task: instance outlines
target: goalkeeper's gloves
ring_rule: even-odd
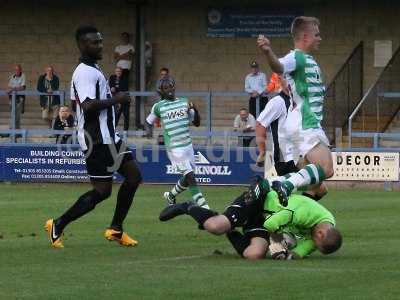
[[[272,259],[277,260],[290,260],[294,258],[293,254],[288,249],[286,242],[283,240],[280,242],[275,241],[271,236],[270,240],[269,251],[272,258]]]

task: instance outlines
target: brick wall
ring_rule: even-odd
[[[113,0],[83,1],[68,1],[64,0],[54,1],[43,0],[41,1],[3,1],[0,13],[0,88],[6,87],[13,63],[21,63],[26,74],[29,88],[35,88],[37,78],[47,64],[52,64],[60,75],[62,87],[67,87],[78,56],[73,36],[75,28],[82,23],[93,23],[104,33],[105,51],[102,67],[109,74],[113,69],[113,47],[118,44],[120,31],[128,31],[134,34],[135,22],[135,7],[132,1]],[[264,60],[255,47],[255,39],[226,39],[206,37],[206,10],[208,6],[215,5],[215,1],[153,1],[147,7],[146,20],[148,39],[153,42],[154,62],[152,77],[155,81],[159,67],[168,66],[176,78],[181,90],[242,90],[244,77],[248,71],[248,63],[255,58],[262,63],[262,69],[269,73]],[[381,68],[373,68],[373,41],[379,39],[389,39],[393,41],[393,52],[399,44],[400,29],[397,25],[397,12],[400,5],[387,1],[365,5],[363,1],[283,1],[271,1],[282,7],[289,7],[295,3],[310,3],[303,7],[305,14],[318,16],[321,21],[321,32],[323,40],[320,51],[316,56],[322,67],[328,83],[338,69],[360,39],[365,41],[365,89],[375,79]],[[274,38],[272,42],[277,55],[284,55],[291,46],[289,38]],[[219,1],[219,4],[240,5],[241,1]],[[255,6],[260,6],[266,1],[247,1]]]

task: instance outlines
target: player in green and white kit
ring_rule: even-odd
[[[280,139],[284,155],[294,155],[305,160],[305,167],[285,180],[282,184],[276,183],[274,187],[283,203],[295,188],[313,185],[320,185],[320,189],[326,192],[326,188],[321,185],[322,181],[333,176],[333,163],[328,140],[321,126],[325,88],[323,84],[321,71],[317,63],[310,53],[318,49],[321,39],[319,31],[319,20],[313,17],[298,17],[293,21],[291,30],[294,41],[294,50],[279,60],[272,50],[270,41],[265,37],[260,35],[257,41],[258,46],[265,55],[272,70],[279,74],[284,74],[290,85],[293,96],[293,100],[296,105],[294,109],[288,113],[287,121],[285,125],[285,133]]]
[[[163,193],[169,205],[176,203],[176,196],[188,188],[195,203],[200,206],[205,208],[209,208],[207,203],[196,182],[194,173],[195,167],[194,151],[191,138],[189,132],[189,126],[191,121],[195,126],[200,126],[200,117],[198,112],[193,103],[189,103],[186,98],[175,98],[175,82],[172,77],[168,76],[159,80],[158,91],[162,99],[153,105],[151,112],[145,121],[151,126],[159,118],[163,131],[164,141],[167,151],[167,155],[173,166],[178,169],[182,176],[174,187],[168,192]]]
[[[297,245],[289,251],[281,247],[284,253],[275,253],[275,258],[284,259],[302,258],[310,254],[317,249],[324,254],[333,253],[340,248],[342,241],[341,235],[335,227],[335,220],[332,214],[320,204],[306,196],[298,195],[290,195],[288,207],[281,206],[276,192],[270,189],[269,182],[257,176],[255,182],[251,184],[248,190],[234,200],[222,214],[185,202],[169,206],[160,213],[160,221],[166,221],[183,214],[189,215],[198,223],[199,227],[215,235],[221,235],[226,233],[228,238],[235,249],[243,258],[252,259],[261,259],[265,258],[270,243],[269,236],[287,232],[298,237]],[[239,226],[243,229],[243,234],[236,230]]]

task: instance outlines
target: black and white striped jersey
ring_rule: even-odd
[[[260,114],[257,120],[262,126],[266,128],[270,127],[273,141],[273,155],[275,164],[281,161],[281,150],[279,144],[279,135],[282,134],[281,130],[284,126],[288,115],[288,111],[292,106],[292,102],[290,97],[281,91],[280,93],[275,95],[271,97],[264,109]]]
[[[117,143],[120,139],[115,130],[115,114],[113,106],[107,108],[100,111],[92,112],[84,112],[79,105],[85,101],[98,100],[105,100],[111,98],[111,92],[106,78],[99,68],[97,64],[86,62],[81,62],[76,68],[73,74],[71,84],[71,100],[76,100],[76,112],[78,133],[77,137],[82,150],[87,150],[92,145]]]

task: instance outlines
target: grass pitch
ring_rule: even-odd
[[[316,254],[305,260],[284,262],[267,260],[251,262],[239,258],[224,237],[216,237],[198,230],[193,220],[186,216],[164,223],[158,222],[158,214],[164,205],[161,196],[166,186],[142,186],[126,221],[125,230],[139,241],[139,246],[132,248],[124,248],[103,238],[103,232],[109,223],[114,209],[117,185],[112,196],[88,215],[67,227],[65,234],[65,248],[59,250],[51,248],[43,229],[45,219],[59,215],[90,187],[78,184],[18,184],[12,185],[0,184],[0,299],[220,299],[399,299],[400,285],[400,265],[399,261],[400,235],[400,195],[394,192],[349,190],[333,191],[321,202],[333,212],[344,237],[343,247],[338,253],[328,256]],[[212,207],[220,211],[244,188],[237,187],[214,187],[203,189]]]

